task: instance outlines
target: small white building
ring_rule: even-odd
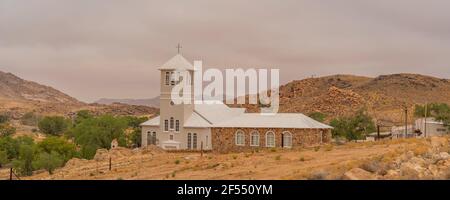
[[[445,126],[443,122],[437,121],[433,118],[420,118],[415,121],[415,128],[416,132],[420,133],[421,138],[422,137],[441,136],[446,135],[444,134],[449,134],[449,128]]]

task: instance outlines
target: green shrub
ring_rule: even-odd
[[[67,129],[69,125],[69,121],[64,118],[59,116],[53,116],[49,117],[45,117],[41,120],[39,121],[38,126],[41,132],[42,132],[49,135],[62,135]]]
[[[35,169],[43,169],[47,170],[51,175],[55,169],[64,165],[64,158],[58,153],[54,151],[50,152],[52,153],[42,152],[40,153],[37,158],[35,162],[33,162],[33,165]]]
[[[375,131],[375,125],[372,119],[364,110],[360,110],[354,116],[350,117],[343,117],[332,120],[330,124],[334,128],[332,131],[333,137],[344,137],[351,140],[363,139],[365,135],[366,135]]]
[[[34,155],[36,152],[35,147],[30,145],[20,145],[19,155],[17,159],[13,160],[13,165],[20,175],[28,176],[32,175],[34,169],[33,166]]]
[[[40,152],[44,152],[45,153],[50,154],[53,152],[57,153],[63,159],[64,163],[76,155],[76,148],[75,144],[71,143],[65,139],[60,137],[56,137],[52,136],[53,137],[48,137],[42,141],[37,144],[38,148]]]
[[[83,158],[92,159],[95,154],[95,151],[99,148],[103,148],[110,149],[112,140],[117,138],[119,146],[126,147],[126,140],[125,131],[128,127],[127,120],[107,115],[83,120],[81,123],[76,125],[71,131],[73,135],[75,142],[81,146],[81,155]]]

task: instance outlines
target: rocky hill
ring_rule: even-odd
[[[403,123],[404,119],[404,114],[403,107],[406,106],[409,111],[409,120],[413,120],[413,112],[415,104],[422,104],[434,102],[450,103],[450,81],[447,79],[441,79],[433,77],[415,74],[395,74],[391,75],[384,75],[374,78],[349,75],[337,75],[299,80],[293,81],[280,87],[280,112],[298,112],[305,113],[320,112],[328,115],[328,120],[335,117],[350,115],[360,109],[365,109],[378,121],[387,125],[393,125]],[[243,105],[249,109],[249,112],[256,112],[260,109],[255,105]]]
[[[53,88],[48,86],[43,85],[30,81],[24,80],[10,73],[5,73],[0,71],[0,98],[5,99],[17,100],[22,101],[30,101],[46,103],[58,103],[74,105],[81,105],[85,104],[76,99]]]
[[[79,110],[90,110],[96,114],[127,115],[152,115],[159,112],[159,109],[152,107],[135,105],[131,105],[116,103],[108,105],[94,104],[88,104],[80,101],[70,96],[51,87],[39,84],[35,82],[24,80],[10,73],[5,73],[0,71],[0,112],[5,112],[10,114],[13,118],[17,119],[27,112],[33,112],[44,115],[69,115]]]

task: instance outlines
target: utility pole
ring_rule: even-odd
[[[377,137],[376,141],[380,140],[380,126],[381,125],[377,124]]]
[[[404,105],[405,119],[405,131],[404,135],[405,134],[404,138],[406,138],[408,133],[408,108],[406,104]]]
[[[428,114],[427,116],[428,110],[428,103],[426,103],[425,106],[425,113],[424,117],[425,115],[424,130],[424,136],[427,137],[427,120]]]

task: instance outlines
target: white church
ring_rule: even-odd
[[[216,102],[212,104],[174,104],[171,98],[172,88],[178,83],[173,78],[179,70],[187,71],[191,77],[186,84],[193,84],[194,72],[194,66],[179,53],[167,62],[158,68],[160,72],[160,115],[142,123],[142,146],[155,145],[167,150],[209,150],[221,152],[242,151],[258,148],[288,148],[318,145],[331,141],[331,127],[316,121],[300,113],[280,113],[272,115],[262,115],[258,113],[246,113],[244,108],[231,108],[221,102]],[[193,98],[194,91],[191,92]]]

